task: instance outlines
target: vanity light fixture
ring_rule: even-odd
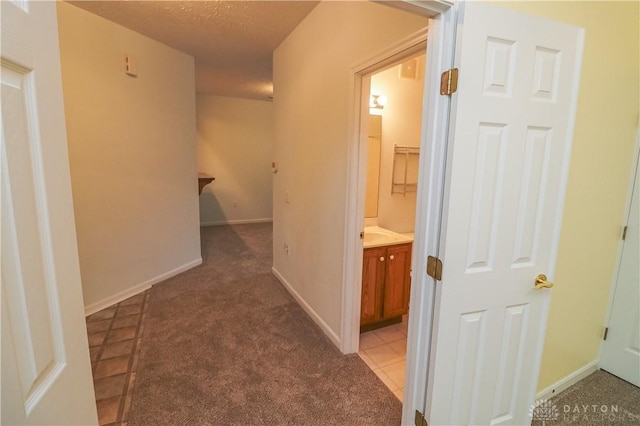
[[[370,108],[375,109],[383,109],[384,107],[387,103],[388,99],[386,96],[382,95],[375,94],[371,94],[370,97]]]

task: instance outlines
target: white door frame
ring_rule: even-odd
[[[431,337],[435,283],[433,279],[426,275],[426,255],[438,256],[439,248],[443,197],[446,192],[445,181],[449,116],[451,105],[451,97],[439,95],[440,74],[453,66],[458,3],[451,1],[404,1],[383,3],[409,12],[429,17],[427,48],[427,61],[424,90],[421,147],[419,182],[417,197],[415,236],[413,246],[411,295],[407,350],[407,359],[402,425],[413,425],[415,409],[423,410],[425,401]],[[341,338],[341,349],[343,353],[357,353],[359,342],[360,297],[362,274],[362,242],[359,236],[364,223],[364,193],[366,156],[360,138],[360,127],[363,110],[362,105],[368,105],[368,99],[363,99],[362,84],[368,71],[379,66],[382,59],[396,58],[411,45],[410,38],[378,55],[365,63],[352,68],[352,97],[349,120],[349,140],[347,156],[347,182],[345,220],[345,261],[343,271],[343,280]]]
[[[347,353],[358,352],[361,292],[363,248],[359,234],[364,225],[364,196],[366,185],[367,141],[366,120],[369,114],[368,99],[371,91],[362,89],[369,86],[373,74],[397,63],[415,54],[426,52],[427,34],[427,27],[354,68],[353,90],[354,94],[353,121],[353,142],[349,148],[354,160],[353,167],[349,167],[349,178],[355,180],[355,187],[349,183],[347,189],[350,194],[347,198],[354,207],[349,206],[347,215],[347,219],[356,230],[355,234],[347,232],[345,244],[354,243],[353,250],[346,251],[347,257],[345,271],[353,275],[353,281],[345,281],[352,283],[352,288],[345,288],[347,297],[351,296],[351,302],[347,303],[344,297],[343,309],[349,310],[349,316],[344,317],[353,320],[343,322],[342,352]]]

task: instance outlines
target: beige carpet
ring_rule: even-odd
[[[153,287],[150,293],[129,425],[206,425],[400,425],[401,403],[357,355],[343,356],[285,291],[271,273],[272,224],[251,225],[210,227],[202,229],[203,265]]]

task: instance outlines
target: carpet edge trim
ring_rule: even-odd
[[[195,267],[202,264],[202,258],[198,256],[198,258],[171,270],[124,290],[84,307],[85,317],[143,292],[150,288],[155,284],[170,278]]]
[[[280,273],[275,267],[272,267],[272,273],[307,314],[320,328],[323,332],[339,350],[341,347],[341,341],[338,336],[326,323],[318,314],[302,297]]]
[[[599,370],[598,364],[600,360],[596,359],[571,373],[548,387],[537,393],[536,400],[547,400],[558,395],[563,391],[575,384],[589,375]]]

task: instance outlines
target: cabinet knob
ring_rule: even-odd
[[[380,260],[381,262],[384,261],[384,257],[380,257]]]
[[[394,260],[394,255],[390,255],[389,258],[390,260]]]

